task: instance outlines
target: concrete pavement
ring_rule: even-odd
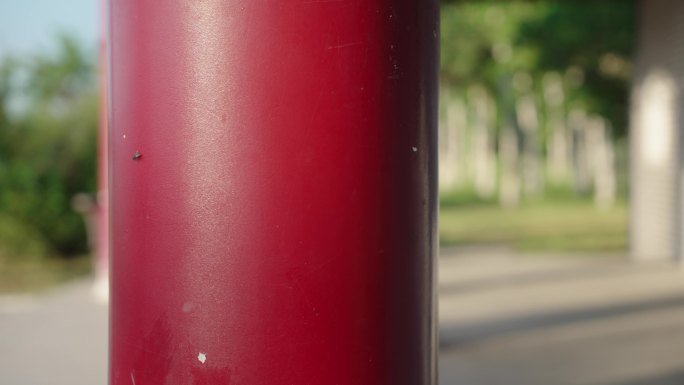
[[[65,285],[47,293],[32,295],[0,295],[0,385],[106,385],[107,361],[107,320],[108,314],[106,305],[96,303],[92,298],[90,282],[85,280]]]
[[[602,256],[521,256],[503,248],[445,249],[440,260],[440,384],[491,385],[684,385],[684,271],[667,265],[632,265],[619,258]]]

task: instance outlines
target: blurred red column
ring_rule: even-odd
[[[98,180],[96,201],[97,205],[97,219],[96,232],[94,269],[95,273],[95,283],[93,289],[93,293],[98,299],[106,301],[108,297],[109,279],[109,219],[108,206],[109,202],[108,189],[108,144],[107,111],[107,65],[106,54],[107,50],[106,43],[106,5],[104,0],[101,3],[101,31],[99,53],[100,79],[100,97],[98,131]]]
[[[433,271],[435,244],[435,137],[438,31],[438,6],[435,0],[360,0],[356,1],[112,0],[110,4],[110,134],[112,245],[111,384],[276,384],[331,385],[434,384],[435,349]]]

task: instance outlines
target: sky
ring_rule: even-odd
[[[100,32],[100,0],[0,0],[0,59],[10,54],[18,55],[49,51],[54,48],[57,34],[66,33],[75,37],[87,48],[95,48]]]

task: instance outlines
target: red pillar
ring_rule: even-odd
[[[110,135],[112,243],[111,384],[236,384],[369,385],[434,383],[433,257],[435,250],[435,147],[438,11],[436,0],[278,1],[196,0],[112,0],[110,10],[111,128]]]
[[[101,1],[101,31],[99,53],[100,75],[100,95],[98,129],[98,179],[96,200],[97,206],[97,219],[96,231],[94,271],[95,271],[95,282],[92,293],[100,300],[106,301],[108,297],[109,259],[109,217],[108,206],[109,202],[108,189],[108,144],[107,111],[107,85],[106,34],[106,6],[105,1]]]

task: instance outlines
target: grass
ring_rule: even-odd
[[[509,244],[517,249],[527,251],[622,251],[627,249],[627,210],[625,202],[618,202],[614,208],[604,211],[597,210],[591,201],[579,200],[565,200],[546,202],[526,203],[515,209],[501,209],[497,205],[485,202],[470,202],[460,205],[457,200],[452,199],[444,201],[440,212],[440,243],[445,246],[452,245],[495,244],[500,243]]]
[[[91,261],[90,256],[83,256],[73,257],[66,259],[53,257],[27,258],[8,258],[0,256],[0,294],[10,293],[38,291],[47,289],[57,284],[62,283],[75,278],[84,276],[90,272],[91,266]]]

